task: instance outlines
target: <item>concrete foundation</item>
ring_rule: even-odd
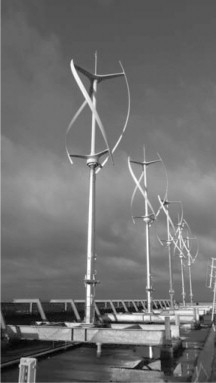
[[[122,329],[87,327],[79,327],[69,328],[58,326],[24,326],[26,325],[19,326],[7,325],[7,331],[10,337],[10,338],[29,339],[34,339],[52,341],[64,341],[92,343],[109,344],[145,345],[156,346],[167,344],[178,339],[178,330],[174,331],[174,327],[166,329],[164,328],[150,328],[129,329],[131,328]],[[175,334],[175,338],[171,336]]]
[[[161,323],[159,324],[165,323],[165,317],[169,317],[170,318],[170,322],[175,324],[178,319],[176,318],[178,317],[180,321],[180,323],[191,323],[195,321],[195,319],[194,314],[185,314],[177,313],[174,315],[166,313],[166,315],[144,314],[140,313],[126,314],[119,314],[115,315],[111,313],[107,314],[104,314],[103,317],[104,322],[109,322],[130,323]]]

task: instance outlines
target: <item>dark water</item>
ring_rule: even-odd
[[[37,373],[36,382],[43,382],[110,382],[118,380],[136,382],[133,377],[135,373],[141,374],[143,382],[151,382],[150,378],[157,382],[170,381],[168,382],[181,381],[189,381],[193,372],[196,360],[208,334],[209,328],[204,328],[197,330],[183,330],[181,334],[183,338],[183,348],[175,355],[174,359],[169,358],[160,360],[161,352],[159,348],[153,347],[153,359],[149,360],[149,348],[141,346],[119,346],[103,345],[101,356],[97,358],[96,346],[83,344],[73,349],[38,360]],[[18,366],[2,370],[2,383],[11,382],[18,382],[19,370]],[[153,371],[147,371],[150,367]]]
[[[82,382],[86,381],[99,382],[107,382],[116,381],[116,376],[119,368],[126,368],[131,369],[142,360],[148,362],[148,347],[127,347],[105,346],[102,346],[102,353],[100,357],[97,357],[96,348],[95,346],[84,346],[38,361],[36,382]],[[18,382],[18,377],[19,371],[17,366],[15,368],[3,371],[2,376],[2,382]],[[154,357],[157,361],[159,357],[159,350],[155,348],[154,351]],[[158,372],[159,375],[163,376],[163,372]]]
[[[178,381],[189,381],[193,372],[196,360],[207,336],[209,328],[202,328],[198,330],[181,330],[181,336],[183,339],[183,347],[175,356],[173,360],[168,357],[160,361],[161,352],[159,348],[153,347],[153,360],[149,360],[149,347],[132,346],[134,347],[102,345],[102,353],[100,358],[97,357],[96,349],[96,345],[85,345],[45,358],[39,358],[38,361],[36,381],[41,382],[108,382],[117,381],[134,382],[139,381],[148,382],[152,381],[159,382],[167,381],[171,382]],[[2,370],[1,382],[18,382],[19,372],[19,366]],[[8,356],[8,352],[12,353],[14,357],[24,355],[22,350],[27,349],[31,350],[32,344],[28,343],[23,347],[16,345],[10,349],[4,349],[2,355],[2,363]],[[141,380],[135,380],[141,377],[135,374],[142,374]],[[21,354],[17,350],[21,347]],[[152,370],[149,373],[149,365]],[[138,378],[130,378],[135,375]]]

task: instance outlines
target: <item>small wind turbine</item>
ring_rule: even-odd
[[[164,212],[166,216],[167,235],[167,239],[165,240],[161,240],[157,234],[159,241],[163,247],[165,242],[168,249],[169,274],[169,290],[171,306],[172,310],[174,307],[174,301],[173,297],[175,292],[173,288],[173,282],[172,261],[172,256],[171,251],[172,253],[171,245],[174,244],[178,247],[177,242],[175,238],[176,232],[174,224],[170,216],[169,211],[169,205],[172,204],[181,204],[181,201],[172,201],[167,199],[167,192],[166,197],[163,202],[158,194],[158,198],[160,203],[160,207]]]
[[[94,269],[96,256],[95,253],[95,209],[96,175],[106,163],[110,156],[113,162],[113,154],[120,142],[126,129],[129,117],[130,109],[130,93],[127,78],[123,67],[121,63],[120,64],[122,72],[118,73],[101,75],[97,73],[97,53],[95,53],[95,73],[93,74],[77,65],[71,59],[70,67],[75,80],[84,97],[84,101],[73,117],[67,129],[65,137],[65,147],[68,158],[71,164],[73,164],[72,158],[78,158],[85,159],[90,172],[89,185],[89,201],[88,224],[87,253],[87,268],[86,275],[84,280],[86,288],[85,315],[85,325],[94,325],[95,314],[94,309],[95,287],[98,282],[95,278],[96,270]],[[105,80],[113,79],[119,77],[124,77],[126,83],[128,99],[128,109],[124,125],[120,136],[112,149],[110,147],[106,133],[96,107],[96,94],[98,85]],[[70,154],[67,146],[66,139],[71,128],[87,104],[90,109],[92,114],[91,133],[91,143],[90,154]],[[99,128],[105,143],[105,149],[96,153],[95,149],[96,131],[97,124]],[[85,76],[89,80],[90,84],[89,90],[86,89],[78,73],[78,72]],[[101,164],[100,160],[102,156],[106,156]]]
[[[198,240],[196,236],[192,236],[192,233],[189,225],[187,221],[184,218],[184,222],[186,226],[186,237],[182,239],[184,239],[186,244],[186,248],[188,261],[187,266],[188,264],[189,283],[189,287],[190,291],[189,293],[190,299],[190,303],[193,304],[193,299],[192,280],[191,267],[192,265],[195,261],[199,252],[199,245]],[[193,240],[196,242],[196,248],[195,255],[192,254],[192,246],[191,244]]]
[[[185,223],[184,224],[183,215],[183,209],[182,211],[182,215],[177,225],[176,235],[178,243],[178,249],[180,249],[179,255],[180,261],[181,272],[182,290],[182,303],[184,307],[186,303],[185,299],[186,297],[185,287],[184,270],[184,263],[183,259],[187,258],[185,256],[184,250],[186,249],[187,252],[187,248],[183,239],[183,231]],[[177,247],[175,246],[174,252],[175,251]]]
[[[209,278],[209,282],[207,286],[209,288],[213,290],[213,294],[212,311],[212,315],[211,319],[213,323],[214,319],[215,310],[216,302],[216,258],[211,258],[211,264],[212,265],[208,266],[208,270],[210,267]]]
[[[145,152],[145,148],[143,149],[144,157],[143,161],[136,161],[132,160],[128,156],[128,165],[130,173],[136,185],[131,199],[131,209],[133,204],[133,203],[136,192],[139,190],[144,198],[145,204],[145,214],[141,216],[132,216],[133,222],[135,222],[135,219],[139,219],[143,220],[145,224],[146,244],[146,281],[147,305],[148,313],[152,313],[152,291],[153,291],[151,279],[151,273],[150,250],[150,229],[151,225],[154,221],[157,215],[154,210],[152,205],[148,198],[147,175],[147,168],[148,166],[159,162],[163,163],[161,158],[158,154],[158,159],[151,161],[146,161]],[[138,180],[135,175],[131,165],[132,163],[136,165],[141,166],[142,171]],[[143,181],[143,188],[141,184],[142,179]]]

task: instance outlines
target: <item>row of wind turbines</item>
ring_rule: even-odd
[[[65,146],[67,155],[71,164],[73,164],[73,158],[77,158],[84,159],[89,169],[89,199],[88,222],[87,253],[87,263],[86,274],[84,280],[86,289],[85,310],[85,322],[88,326],[94,323],[95,309],[94,303],[96,286],[98,282],[96,279],[95,228],[96,186],[96,176],[106,164],[110,157],[113,163],[113,154],[121,141],[126,130],[128,123],[130,111],[130,92],[127,77],[124,68],[120,62],[121,72],[102,75],[97,73],[97,53],[95,53],[95,71],[92,73],[75,64],[72,59],[70,65],[72,74],[84,98],[83,102],[73,117],[67,129],[65,137]],[[169,290],[171,305],[172,309],[174,306],[174,297],[172,263],[172,253],[178,253],[180,259],[182,288],[182,304],[186,304],[185,299],[186,295],[185,291],[184,270],[186,262],[189,270],[190,300],[193,304],[193,297],[191,271],[191,267],[195,260],[198,254],[198,245],[197,238],[192,235],[189,225],[183,216],[183,211],[181,202],[177,201],[170,201],[168,198],[168,181],[165,194],[162,198],[158,195],[159,209],[155,212],[148,196],[147,173],[147,167],[159,162],[165,167],[160,156],[154,161],[146,161],[144,149],[144,157],[143,161],[136,161],[128,158],[128,165],[130,173],[135,183],[135,188],[131,200],[131,208],[138,190],[144,198],[144,214],[139,216],[132,216],[134,222],[138,219],[142,219],[145,225],[146,247],[146,291],[147,297],[148,313],[152,313],[152,289],[150,243],[150,227],[157,222],[160,214],[165,213],[167,229],[167,238],[163,240],[156,234],[162,246],[166,245],[168,250],[169,270]],[[124,78],[126,86],[128,103],[126,116],[122,131],[115,145],[111,148],[108,138],[97,109],[97,88],[100,83],[106,80],[116,79],[117,77]],[[71,154],[67,146],[67,137],[72,127],[86,106],[88,106],[91,112],[91,137],[90,154]],[[175,203],[179,204],[181,208],[181,215],[176,226],[174,224],[169,212],[169,205]],[[96,152],[96,128],[98,127],[101,133],[105,143],[106,148],[100,152]],[[139,178],[136,177],[133,168],[136,164],[141,170]],[[80,76],[80,74],[89,80],[89,89],[86,88]],[[192,253],[191,241],[197,241],[197,249],[195,253]]]
[[[136,161],[132,160],[128,156],[128,165],[130,173],[136,185],[131,198],[131,208],[133,207],[133,203],[135,198],[135,194],[139,191],[143,196],[145,208],[144,215],[138,216],[132,216],[133,220],[142,219],[145,224],[146,248],[146,265],[147,283],[146,287],[148,307],[148,312],[152,312],[152,293],[153,289],[151,280],[150,243],[150,229],[153,224],[156,224],[161,213],[164,213],[166,218],[166,239],[161,239],[157,232],[157,238],[162,246],[166,245],[168,252],[169,274],[169,289],[171,308],[174,308],[174,295],[172,259],[173,255],[179,254],[181,273],[182,295],[182,303],[184,307],[186,303],[185,279],[184,272],[185,266],[188,266],[190,303],[193,304],[193,297],[192,280],[191,267],[197,257],[199,249],[197,237],[193,236],[189,225],[183,216],[183,207],[181,201],[172,201],[168,199],[168,179],[166,169],[161,158],[158,153],[158,159],[151,161],[146,161],[145,148],[143,161]],[[148,196],[147,171],[148,166],[152,165],[157,163],[161,163],[165,171],[166,179],[166,190],[162,199],[160,195],[158,195],[159,207],[156,213]],[[178,217],[178,221],[175,226],[169,211],[169,206],[172,204],[178,204],[180,208],[180,214]],[[131,164],[137,165],[141,167],[141,175],[137,178]],[[195,247],[191,245],[193,240],[195,243]]]

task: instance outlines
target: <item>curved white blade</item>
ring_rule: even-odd
[[[65,149],[69,160],[72,165],[73,163],[73,162],[70,156],[67,146],[67,136],[72,126],[84,108],[87,104],[87,101],[84,101],[83,103],[77,111],[76,113],[70,122],[67,128],[65,135]]]
[[[172,242],[173,242],[174,246],[174,252],[176,248],[177,248],[180,254],[183,254],[182,251],[178,245],[178,240],[176,240],[175,236],[176,232],[174,224],[171,218],[170,217],[169,213],[165,207],[159,195],[158,194],[158,198],[161,206],[168,219],[168,221],[172,228],[174,233],[175,233],[174,236],[170,233],[170,237]]]
[[[133,192],[131,199],[131,204],[130,208],[131,206],[131,210],[132,212],[132,207],[135,195],[137,190],[138,190],[138,187],[137,184]],[[140,183],[141,182],[143,177],[144,177],[144,173],[142,172],[140,177],[138,181],[139,185]],[[133,223],[135,223],[133,216],[132,215]]]
[[[166,182],[165,195],[164,193],[163,201],[166,201],[167,200],[168,190],[168,176],[166,168],[164,163],[160,155],[159,154],[158,152],[157,155],[161,163],[164,170]],[[162,208],[161,209],[161,205],[160,205],[158,210],[155,216],[155,219],[157,219]]]
[[[126,117],[125,122],[123,127],[122,132],[119,137],[116,143],[112,149],[111,151],[112,153],[113,154],[121,141],[124,134],[126,130],[128,123],[130,112],[131,99],[130,98],[130,91],[128,82],[126,74],[122,64],[119,62],[121,67],[123,71],[124,76],[126,84],[128,99],[128,108]],[[107,158],[105,158],[100,167],[96,170],[96,174],[104,167],[108,160],[108,156]]]
[[[145,194],[144,190],[143,189],[140,185],[139,179],[138,181],[132,169],[130,162],[130,157],[128,157],[128,164],[129,170],[133,179],[134,179],[134,181],[137,187],[143,196],[144,198],[144,200],[146,200],[151,210],[153,215],[155,216],[155,213],[153,208],[150,202]]]
[[[199,242],[197,237],[195,236],[193,237],[191,229],[187,221],[184,218],[184,222],[187,227],[188,231],[188,242],[192,240],[195,240],[196,242],[196,248],[195,255],[192,255],[191,253],[192,249],[192,245],[191,248],[188,243],[189,254],[191,258],[192,263],[194,263],[198,255],[199,251]],[[187,238],[186,239],[187,241]]]
[[[70,64],[72,73],[80,89],[92,112],[99,127],[105,142],[111,158],[113,159],[109,143],[108,142],[108,141],[105,130],[99,116],[97,111],[89,95],[76,70],[73,60],[72,59]]]

